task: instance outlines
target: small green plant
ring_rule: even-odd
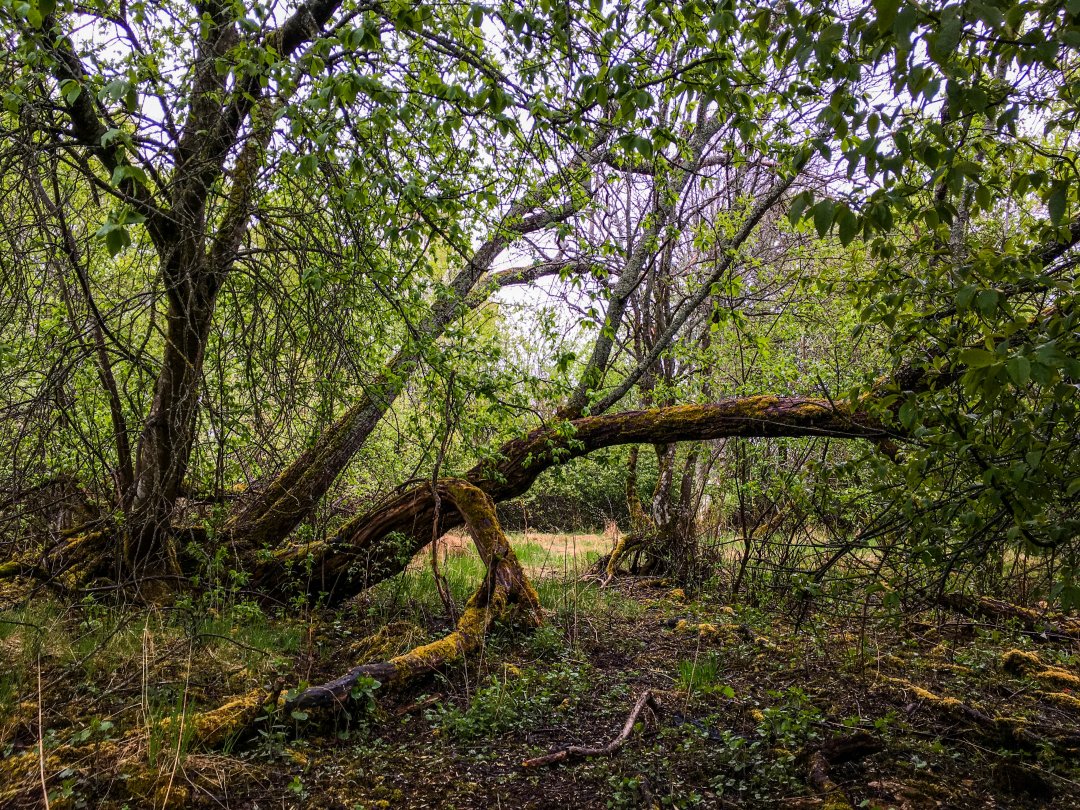
[[[491,675],[486,684],[475,692],[466,709],[460,709],[455,706],[440,706],[431,715],[447,735],[460,739],[475,739],[521,727],[531,726],[554,711],[564,711],[574,699],[584,693],[589,685],[586,666],[568,664],[555,669],[544,667],[522,671],[512,666],[506,666],[501,676]]]
[[[287,786],[286,786],[288,790],[301,799],[306,793],[306,792],[303,782],[299,776],[294,776]]]
[[[374,708],[376,704],[375,692],[380,688],[381,684],[378,680],[367,676],[361,676],[353,686],[350,692],[350,696],[356,709],[363,714],[370,713]]]
[[[714,652],[710,652],[706,655],[680,661],[678,666],[679,670],[679,688],[692,695],[696,693],[703,694],[718,693],[727,698],[733,698],[735,693],[732,687],[719,681],[720,665],[719,656]]]

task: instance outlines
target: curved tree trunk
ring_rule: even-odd
[[[440,640],[424,645],[384,662],[361,664],[335,680],[309,688],[285,705],[287,710],[315,707],[331,707],[345,702],[355,684],[363,677],[373,678],[385,686],[399,687],[479,649],[489,629],[496,621],[508,618],[511,611],[516,610],[529,625],[538,626],[543,623],[539,600],[497,521],[494,503],[489,496],[468,481],[457,479],[442,479],[438,485],[439,495],[455,508],[464,521],[488,570],[484,579],[467,603],[454,631]]]
[[[497,502],[523,494],[543,470],[605,447],[625,444],[662,443],[730,437],[786,437],[824,436],[883,441],[890,433],[863,412],[853,412],[822,399],[767,397],[740,398],[709,404],[679,406],[584,418],[551,428],[542,428],[502,446],[498,464],[481,463],[467,474],[467,480]],[[316,599],[321,595],[333,602],[353,596],[370,586],[402,571],[414,554],[429,543],[435,504],[429,484],[410,487],[376,508],[347,522],[329,540],[283,548],[271,560],[254,562],[253,586],[272,594],[299,587]],[[440,532],[444,532],[464,522],[461,513],[449,503],[440,513]]]

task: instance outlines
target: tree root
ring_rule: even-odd
[[[982,618],[998,621],[1016,620],[1035,640],[1061,642],[1080,642],[1080,620],[1068,617],[1046,613],[988,597],[973,596],[959,593],[944,593],[937,598],[940,604],[963,614],[976,618]]]
[[[852,806],[844,791],[831,779],[831,770],[834,766],[864,758],[885,749],[883,743],[866,732],[856,732],[850,735],[833,739],[810,752],[807,760],[808,780],[812,788],[824,797],[823,810],[851,810]]]
[[[650,690],[646,690],[639,698],[628,716],[620,733],[605,746],[595,747],[569,746],[538,757],[524,760],[521,765],[526,768],[554,764],[596,756],[609,756],[617,751],[628,739],[640,714],[648,706],[655,712],[660,712],[660,705]]]

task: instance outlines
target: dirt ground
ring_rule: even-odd
[[[232,689],[215,668],[216,657],[196,657],[194,668],[182,672],[183,646],[161,657],[172,669],[131,661],[105,677],[51,688],[42,736],[31,704],[22,722],[5,721],[1,740],[7,758],[35,751],[40,735],[51,752],[66,752],[65,768],[47,773],[52,807],[359,808],[625,808],[685,807],[878,808],[1080,808],[1080,711],[1077,644],[937,610],[894,614],[867,600],[854,619],[827,605],[813,606],[799,625],[788,608],[729,606],[707,596],[692,599],[662,582],[628,579],[606,590],[550,573],[566,563],[565,547],[607,547],[604,536],[530,539],[551,552],[540,587],[548,609],[548,626],[529,634],[500,629],[474,660],[445,670],[396,695],[362,694],[346,715],[263,717],[249,735],[221,751],[159,750],[148,776],[146,749],[118,751],[114,739],[148,679],[186,678],[191,700],[213,705]],[[375,595],[310,623],[300,652],[279,662],[290,682],[326,680],[368,654],[360,637],[386,622]],[[643,691],[655,694],[660,711],[644,711],[624,746],[613,755],[539,768],[523,768],[522,761],[570,745],[598,746],[613,738]],[[27,774],[0,770],[0,793],[12,808],[44,806],[36,757]],[[414,612],[401,621],[397,650],[445,633],[445,620]],[[854,741],[864,749],[828,765],[825,784],[815,778],[816,755],[841,741]],[[86,725],[88,717],[115,719],[112,731]],[[42,675],[47,687],[58,674],[46,661]],[[98,729],[74,745],[82,727]]]

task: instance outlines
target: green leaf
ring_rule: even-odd
[[[825,199],[815,205],[813,211],[814,224],[819,237],[823,238],[829,231],[832,225],[835,208],[834,202],[830,199]]]
[[[974,285],[969,284],[963,287],[957,292],[956,299],[956,306],[958,311],[963,312],[969,309],[974,299],[977,289]]]
[[[788,220],[793,226],[800,220],[807,207],[812,203],[813,199],[812,191],[802,191],[792,201],[791,205],[788,212]]]
[[[896,18],[899,5],[899,0],[873,0],[873,4],[877,17],[877,23],[879,31],[884,33],[892,29]]]
[[[997,364],[999,357],[994,353],[986,350],[973,348],[962,351],[958,357],[961,363],[971,368],[982,368]]]
[[[914,424],[918,413],[917,407],[913,398],[908,398],[901,406],[898,413],[900,421],[904,428],[910,430]]]
[[[893,29],[900,50],[905,52],[909,49],[911,37],[918,23],[918,16],[916,8],[913,5],[905,4],[904,8],[897,13]]]
[[[125,229],[121,227],[115,227],[104,234],[106,245],[110,255],[114,257],[130,244],[130,238]]]
[[[73,105],[82,93],[82,87],[80,83],[70,79],[63,82],[61,86],[61,93],[65,101],[69,105]]]
[[[960,41],[962,30],[962,21],[956,8],[952,7],[942,12],[940,25],[937,31],[928,37],[928,55],[939,64],[946,64],[955,54]]]
[[[992,289],[980,291],[976,299],[976,304],[977,308],[982,315],[988,317],[996,311],[1000,297],[997,291]]]
[[[1025,357],[1018,355],[1010,358],[1006,364],[1006,370],[1011,380],[1019,387],[1025,386],[1030,379],[1031,371],[1031,365],[1029,360]]]
[[[838,235],[842,245],[846,247],[851,243],[857,234],[859,224],[857,216],[845,205],[841,207],[837,214]]]
[[[1064,217],[1067,198],[1067,184],[1056,180],[1047,199],[1047,206],[1048,212],[1051,222],[1055,225],[1060,224]]]

